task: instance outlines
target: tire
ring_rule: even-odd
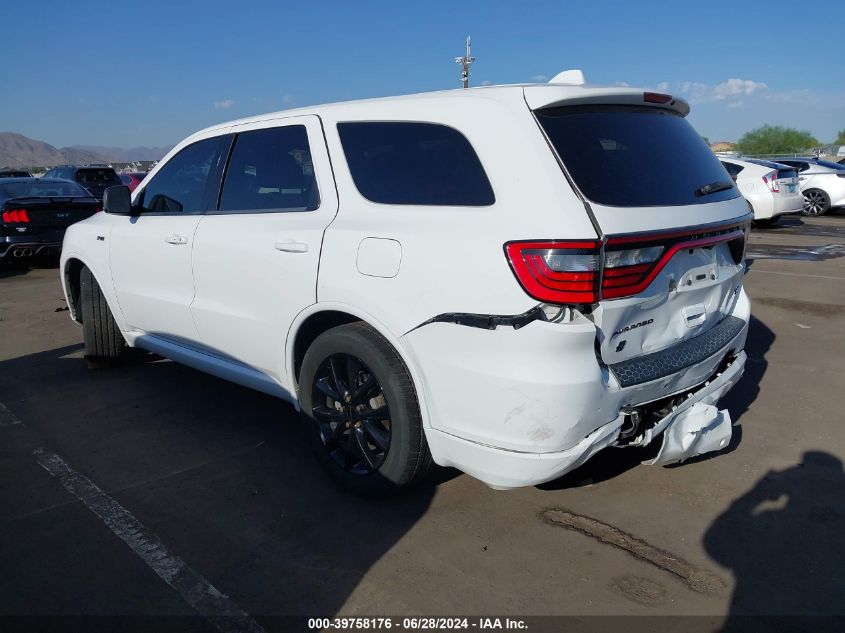
[[[806,216],[820,216],[826,213],[830,208],[830,198],[827,193],[820,189],[809,189],[803,192],[805,203],[801,213]]]
[[[316,456],[325,469],[344,488],[358,495],[371,497],[388,495],[423,479],[431,468],[432,462],[424,431],[414,384],[403,362],[393,347],[372,328],[360,322],[333,327],[316,338],[305,354],[300,375],[300,399],[303,411],[313,428],[312,438]]]
[[[98,283],[91,273],[88,267],[83,267],[80,272],[80,297],[83,332],[86,359],[96,361],[108,361],[118,358],[125,347],[125,341],[114,319],[110,309]]]

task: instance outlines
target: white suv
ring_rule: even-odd
[[[744,254],[751,214],[717,159],[685,119],[690,107],[680,98],[628,88],[556,83],[479,88],[302,108],[217,125],[184,139],[149,175],[130,198],[125,186],[108,189],[103,212],[67,230],[60,270],[72,317],[82,323],[88,358],[115,358],[126,343],[290,401],[312,420],[320,460],[345,486],[364,494],[388,491],[419,480],[433,463],[457,468],[499,489],[551,481],[609,446],[644,445],[661,436],[663,445],[653,463],[670,463],[728,445],[731,417],[713,406],[741,377],[750,306],[743,288]]]

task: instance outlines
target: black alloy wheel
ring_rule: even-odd
[[[391,445],[392,429],[391,415],[383,389],[376,377],[362,360],[348,353],[335,353],[324,360],[317,369],[312,384],[312,417],[318,427],[319,435],[325,449],[336,464],[345,471],[353,475],[368,475],[378,471],[385,461]]]

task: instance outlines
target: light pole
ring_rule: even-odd
[[[466,41],[466,51],[465,56],[455,57],[455,62],[461,65],[462,68],[461,73],[462,88],[468,88],[469,66],[475,61],[475,57],[471,57],[471,40],[470,36],[467,36]]]

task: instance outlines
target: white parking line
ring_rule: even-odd
[[[0,427],[7,427],[19,425],[22,425],[22,423],[4,404],[0,403]]]
[[[60,481],[64,488],[91,510],[116,535],[122,540],[164,581],[178,592],[187,603],[207,619],[220,631],[226,633],[264,633],[264,629],[251,617],[166,547],[156,535],[142,525],[133,515],[86,477],[69,466],[61,457],[38,447],[34,452],[37,463]]]

